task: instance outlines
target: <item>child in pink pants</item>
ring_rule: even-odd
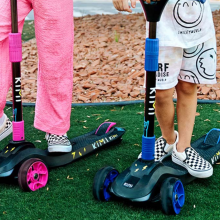
[[[36,36],[39,60],[38,77],[38,86],[34,126],[38,129],[46,132],[46,138],[48,142],[48,150],[51,152],[70,152],[72,148],[71,144],[67,137],[66,133],[69,129],[70,125],[70,120],[72,96],[73,76],[73,38],[74,34],[73,21],[73,0],[17,0],[18,4],[18,12],[19,32],[22,32],[22,30],[25,18],[32,9],[34,9]],[[0,86],[1,90],[0,97],[0,141],[12,132],[12,124],[9,119],[3,112],[6,102],[6,97],[9,89],[12,83],[12,73],[11,64],[9,60],[9,43],[8,36],[11,31],[11,23],[10,0],[1,0],[0,3]]]

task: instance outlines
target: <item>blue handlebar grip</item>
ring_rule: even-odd
[[[151,137],[145,137],[143,134],[142,139],[142,159],[145,160],[154,160],[155,148],[155,136]]]
[[[159,49],[159,39],[151,39],[147,38],[146,40],[145,49],[145,70],[148,71],[158,71],[158,65]]]

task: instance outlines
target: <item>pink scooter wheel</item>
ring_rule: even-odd
[[[19,185],[23,191],[35,191],[41,188],[46,186],[48,179],[48,175],[49,173],[47,167],[43,161],[37,158],[31,158],[23,163],[20,168],[18,174],[18,181]]]

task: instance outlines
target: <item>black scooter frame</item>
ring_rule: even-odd
[[[145,61],[146,79],[145,110],[144,137],[142,137],[142,158],[137,160],[128,168],[119,174],[119,173],[114,167],[105,167],[98,171],[94,179],[93,188],[93,194],[96,199],[103,201],[108,201],[110,195],[137,202],[144,202],[148,201],[155,202],[160,200],[162,192],[171,192],[170,195],[165,195],[162,200],[163,200],[162,205],[166,214],[178,214],[180,211],[184,203],[184,199],[181,200],[181,208],[173,205],[178,199],[178,193],[172,191],[176,185],[180,186],[181,196],[184,196],[183,184],[188,184],[196,178],[191,176],[186,169],[172,162],[171,157],[166,158],[161,162],[154,162],[154,153],[155,143],[151,140],[154,136],[154,112],[153,112],[155,101],[155,94],[152,98],[151,91],[155,90],[156,71],[149,69],[154,69],[158,68],[158,61],[154,58],[157,50],[152,47],[155,47],[151,45],[145,48],[154,50],[145,54],[145,60],[148,55],[154,64],[154,68],[151,68],[151,62],[146,61],[150,64],[146,67],[146,63]],[[192,147],[203,157],[211,163],[214,164],[220,159],[220,129],[212,129],[212,130],[192,144]],[[149,21],[149,44],[151,44],[151,39],[156,39],[156,29],[157,23],[168,0],[154,0],[149,4],[148,4],[142,0],[140,0],[147,20]],[[147,143],[143,145],[143,141],[148,138]],[[145,154],[145,158],[143,158],[143,154]]]

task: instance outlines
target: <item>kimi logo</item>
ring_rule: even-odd
[[[110,141],[106,138],[99,140],[93,143],[92,145],[93,149],[95,149],[102,146],[102,145],[107,143]]]
[[[21,78],[20,77],[16,77],[15,80],[15,102],[21,102]]]
[[[109,137],[104,138],[97,141],[92,144],[93,149],[95,149],[102,146],[103,145],[108,143],[108,142],[113,140],[119,136],[116,134],[114,135],[113,135]]]
[[[148,115],[154,115],[155,113],[155,100],[156,92],[156,88],[150,88],[149,98],[149,102],[151,105],[148,109]]]

